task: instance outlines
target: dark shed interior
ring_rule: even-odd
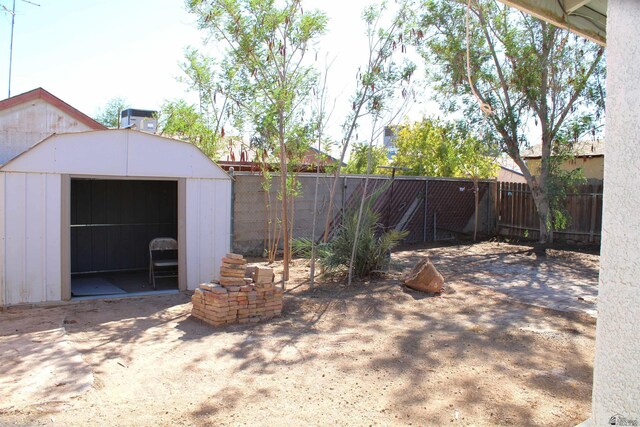
[[[72,296],[84,296],[117,293],[117,289],[129,292],[148,291],[149,242],[156,237],[171,237],[177,239],[177,181],[145,180],[71,179],[70,213],[71,217],[70,227]],[[163,279],[162,289],[177,289],[177,279]],[[96,284],[87,289],[87,282]]]

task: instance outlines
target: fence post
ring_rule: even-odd
[[[488,220],[488,234],[491,235],[491,234],[496,235],[498,234],[499,213],[499,208],[500,204],[499,199],[500,195],[500,191],[499,187],[501,183],[498,181],[496,181],[490,185],[493,209],[493,221]],[[487,208],[488,210],[491,208],[491,204],[488,204]]]
[[[343,213],[345,209],[346,198],[347,178],[346,176],[342,176],[343,183],[342,184],[342,205],[341,209]]]
[[[434,208],[433,221],[433,226],[434,242],[437,241],[437,224],[436,219],[437,213],[435,209]]]
[[[592,191],[591,198],[592,196],[591,211],[591,218],[589,236],[589,243],[593,243],[594,239],[595,228],[596,222],[597,199],[596,190],[595,186],[592,186]]]
[[[503,197],[502,193],[504,188],[504,183],[500,182],[497,184],[496,209],[496,229],[499,234],[500,229],[499,226],[501,222],[502,216],[502,209]]]
[[[429,180],[427,179],[425,180],[424,201],[423,226],[423,243],[427,243],[427,235],[428,203],[428,186]]]

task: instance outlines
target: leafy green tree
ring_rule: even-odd
[[[395,143],[397,148],[396,154],[393,159],[393,165],[405,168],[400,170],[401,174],[412,175],[446,177],[468,177],[473,181],[474,187],[475,214],[474,219],[474,240],[476,240],[477,232],[479,197],[479,179],[493,178],[497,175],[498,167],[495,158],[489,150],[489,146],[478,138],[473,137],[467,128],[459,123],[447,123],[432,119],[425,118],[420,122],[403,126],[398,129]]]
[[[369,151],[369,144],[365,143],[354,143],[351,151],[349,161],[345,169],[345,173],[352,174],[363,174],[367,173],[367,167]],[[388,150],[384,147],[372,147],[371,154],[371,163],[370,168],[373,174],[386,174],[385,170],[378,169],[378,166],[385,166],[389,164],[388,155]]]
[[[479,139],[475,138],[464,128],[453,123],[447,123],[437,120],[425,118],[421,121],[399,127],[396,131],[396,153],[393,159],[393,165],[409,170],[398,170],[399,174],[409,175],[443,177],[464,177],[491,178],[496,176],[497,166],[493,157],[489,155],[487,148]]]
[[[189,142],[195,145],[203,151],[203,153],[213,160],[215,160],[219,151],[221,139],[220,135],[208,125],[206,118],[200,113],[195,105],[192,105],[183,100],[166,101],[162,106],[159,117],[160,134],[184,140]]]
[[[222,91],[220,80],[221,78],[218,74],[218,65],[214,59],[201,54],[198,50],[192,47],[188,47],[185,51],[185,62],[179,65],[184,73],[178,80],[187,85],[190,91],[194,91],[198,93],[199,104],[198,113],[201,116],[200,121],[206,124],[213,134],[221,138],[224,137],[224,126],[228,117],[232,110],[229,104],[229,99]]]
[[[467,2],[446,0],[422,0],[416,14],[417,18],[412,38],[429,67],[429,77],[443,106],[449,111],[463,109],[470,124],[478,129],[484,140],[498,145],[501,151],[509,155],[521,169],[532,192],[540,222],[540,241],[544,243],[553,239],[550,205],[553,188],[549,184],[553,170],[551,162],[555,146],[580,136],[576,128],[594,129],[600,121],[604,105],[604,48],[562,29],[494,1],[475,0],[471,3],[467,37]],[[521,157],[521,152],[530,145],[527,136],[531,123],[539,127],[542,161],[540,173],[534,176]]]
[[[290,252],[288,191],[287,186],[287,145],[292,138],[292,131],[305,121],[305,107],[317,79],[314,69],[305,63],[305,57],[315,41],[326,30],[327,16],[319,11],[303,11],[301,0],[265,0],[260,2],[252,0],[188,0],[187,5],[189,11],[197,15],[199,27],[209,31],[212,39],[217,41],[219,47],[225,46],[224,57],[220,64],[220,90],[238,108],[233,112],[237,125],[250,123],[265,141],[277,143],[281,175],[282,227],[284,254],[284,265],[283,280],[288,280]]]
[[[105,126],[111,128],[118,128],[120,123],[120,114],[127,106],[128,101],[121,97],[114,97],[108,101],[103,107],[99,109],[94,119]]]
[[[499,167],[495,160],[495,157],[490,155],[488,148],[481,140],[467,136],[464,140],[461,146],[460,161],[460,166],[466,175],[472,180],[474,188],[474,230],[473,239],[476,240],[477,235],[479,204],[479,180],[483,178],[491,178],[497,175]]]

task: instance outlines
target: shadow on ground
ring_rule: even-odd
[[[321,281],[312,289],[304,284],[307,272],[305,262],[297,260],[292,271],[292,291],[286,294],[283,316],[263,324],[214,328],[190,316],[189,296],[184,294],[85,303],[50,309],[33,309],[11,315],[43,319],[63,318],[66,332],[97,378],[91,391],[71,401],[55,416],[60,423],[115,424],[240,425],[244,424],[363,425],[574,425],[589,417],[593,362],[594,318],[578,313],[565,313],[515,302],[485,283],[512,280],[508,277],[470,276],[495,264],[511,264],[514,273],[532,265],[557,266],[554,274],[574,273],[576,261],[548,260],[531,264],[528,253],[489,246],[482,250],[474,246],[411,251],[394,255],[395,270],[380,279],[358,282],[347,288],[342,282]],[[424,253],[432,257],[448,279],[446,292],[436,298],[402,288],[399,279]],[[42,422],[45,412],[25,408],[0,414],[0,421]],[[586,260],[583,267],[588,271],[592,267]]]

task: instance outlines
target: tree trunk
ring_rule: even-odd
[[[280,117],[280,142],[280,158],[282,202],[282,221],[281,228],[283,235],[283,274],[282,278],[283,282],[283,289],[285,284],[289,277],[289,261],[290,255],[289,239],[287,191],[287,173],[286,150],[284,139],[284,119],[282,111]]]
[[[549,201],[546,193],[540,190],[540,188],[536,188],[532,190],[532,194],[536,208],[538,213],[539,225],[540,232],[539,233],[539,243],[544,244],[551,242],[550,235],[550,230],[548,229],[550,209],[549,208]]]
[[[544,244],[552,241],[552,236],[547,226],[549,222],[550,207],[548,195],[544,189],[548,173],[548,162],[542,162],[539,176],[533,176],[528,167],[516,150],[516,155],[509,154],[510,156],[520,168],[524,175],[531,193],[538,214],[539,224],[539,243]],[[543,138],[542,154],[550,155],[550,151],[549,142]]]

